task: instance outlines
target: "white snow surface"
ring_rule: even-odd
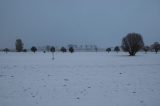
[[[160,54],[150,53],[139,53],[134,56],[130,56],[126,53],[116,53],[94,52],[76,52],[72,54],[70,53],[55,53],[55,58],[56,59],[52,60],[52,53],[42,53],[38,52],[34,54],[34,53],[29,52],[27,53],[0,53],[0,106],[160,106]]]

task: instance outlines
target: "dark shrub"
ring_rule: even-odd
[[[59,50],[64,53],[65,52],[67,52],[67,49],[64,47],[63,47]]]
[[[37,50],[37,49],[34,45],[32,48],[31,46],[31,51],[35,53]]]
[[[73,53],[74,52],[74,48],[73,47],[69,47],[69,52]]]
[[[52,53],[55,52],[55,47],[52,46],[50,49],[50,50]]]
[[[109,53],[111,50],[111,48],[107,48],[106,51]]]
[[[27,49],[23,49],[23,52],[27,52]]]

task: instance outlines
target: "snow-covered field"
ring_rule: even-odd
[[[52,60],[52,53],[6,53],[0,53],[0,106],[160,106],[160,54],[150,53],[145,54],[143,53],[139,53],[135,56],[131,57],[124,53],[114,53],[86,52],[76,52],[72,54],[68,53],[55,53],[55,60]]]

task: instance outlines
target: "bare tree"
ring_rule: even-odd
[[[52,57],[53,55],[52,59],[54,60],[54,57],[55,47],[52,46],[50,49],[51,53],[52,51]]]
[[[120,50],[120,49],[117,45],[114,49],[115,52],[116,50],[117,54]]]
[[[52,46],[50,49],[50,51],[54,53],[55,51],[55,47]]]
[[[129,52],[130,56],[135,56],[136,53],[142,48],[143,48],[144,44],[143,39],[141,35],[137,33],[130,33],[126,35],[122,40],[122,48],[125,52]]]
[[[152,46],[152,50],[153,48],[157,55],[158,50],[160,50],[160,44],[157,42],[155,42]]]
[[[98,51],[98,47],[95,45],[93,46],[95,51],[97,52]]]
[[[7,53],[7,52],[11,51],[7,48],[3,49],[3,51]]]
[[[144,46],[143,49],[145,52],[146,54],[150,48],[148,47],[150,46]]]
[[[16,48],[16,51],[19,52],[23,51],[23,45],[24,45],[21,39],[17,39],[15,44]]]
[[[46,49],[47,52],[49,52],[51,48],[51,46],[47,45],[45,49]]]

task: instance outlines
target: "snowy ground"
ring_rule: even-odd
[[[88,53],[80,52],[71,54],[69,53],[56,53],[54,62],[52,59],[52,54],[48,53],[10,53],[6,54],[4,53],[0,53],[0,106],[160,106],[160,54],[150,53],[146,54],[142,53],[138,53],[136,57],[131,57],[124,53],[98,53]]]

